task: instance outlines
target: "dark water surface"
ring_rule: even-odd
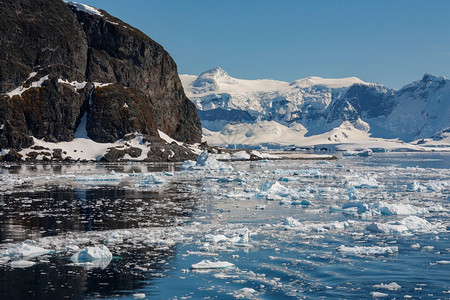
[[[235,171],[200,170],[179,172],[176,165],[139,164],[2,165],[0,181],[0,251],[27,240],[31,244],[53,250],[50,254],[28,259],[36,264],[27,268],[14,268],[8,262],[0,263],[0,299],[48,299],[131,298],[141,296],[153,299],[209,298],[222,299],[370,298],[372,292],[386,293],[390,297],[437,298],[450,299],[450,233],[450,153],[377,153],[373,158],[346,157],[328,164],[319,164],[315,161],[272,161],[231,163]],[[414,213],[402,215],[382,215],[340,210],[348,201],[363,201],[371,209],[379,201],[409,205],[416,208],[427,208],[427,213],[416,215],[430,223],[432,229],[385,234],[368,231],[366,227],[372,223],[400,222]],[[69,259],[75,250],[69,250],[73,246],[83,247],[106,243],[114,257],[111,261],[90,267],[73,264]],[[398,247],[398,252],[391,254],[369,255],[341,254],[336,249],[341,246]],[[232,262],[235,268],[197,271],[190,268],[203,259]],[[269,195],[261,189],[266,182],[278,182],[296,195],[285,195],[281,192]],[[402,287],[397,290],[380,289],[373,286],[395,282]],[[356,196],[350,196],[349,188],[365,182],[376,181],[358,188]],[[244,231],[249,235],[248,242],[231,242],[232,237],[242,238]],[[286,217],[292,217],[302,225],[286,226]],[[422,189],[412,190],[409,186],[416,181]],[[303,199],[308,199],[311,205],[297,205]],[[108,239],[120,235],[119,241],[107,243]],[[224,236],[228,240],[217,241],[218,236]],[[112,181],[100,181],[110,177]]]

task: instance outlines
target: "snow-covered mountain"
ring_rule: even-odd
[[[197,107],[203,127],[204,139],[213,144],[239,144],[252,145],[266,143],[275,143],[283,145],[295,144],[300,145],[318,143],[333,143],[350,142],[364,137],[398,139],[409,142],[418,139],[431,137],[441,130],[450,127],[450,81],[442,77],[425,74],[423,78],[398,90],[391,89],[379,84],[365,82],[355,77],[336,79],[328,79],[317,77],[310,77],[297,80],[291,83],[269,79],[259,80],[248,80],[233,78],[220,68],[215,68],[198,75],[180,75],[186,94]]]

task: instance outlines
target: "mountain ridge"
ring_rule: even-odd
[[[196,106],[200,114],[205,140],[214,144],[219,140],[224,144],[235,139],[227,133],[235,131],[237,124],[256,124],[260,121],[275,122],[289,129],[295,123],[305,128],[297,138],[301,144],[305,138],[330,132],[346,122],[358,129],[367,132],[370,137],[375,138],[398,139],[405,142],[432,137],[438,132],[450,126],[450,81],[445,78],[425,73],[422,78],[398,90],[387,87],[381,84],[365,82],[355,77],[329,79],[312,76],[296,80],[290,83],[276,80],[244,80],[231,77],[220,67],[203,72],[199,77],[191,75],[180,75],[186,94]],[[216,72],[227,75],[226,79],[207,82],[199,88],[191,84],[200,77],[214,78]],[[241,121],[233,119],[230,115],[231,110],[242,116],[244,112],[252,116]],[[282,137],[275,137],[274,143],[286,144]],[[249,139],[250,145],[257,142]],[[244,138],[239,141],[246,143]]]

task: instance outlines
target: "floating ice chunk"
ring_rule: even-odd
[[[414,231],[419,231],[426,232],[430,231],[435,228],[434,227],[434,226],[424,219],[416,216],[409,216],[401,220],[401,223],[408,227],[409,230]]]
[[[293,194],[294,192],[290,189],[282,185],[278,182],[274,182],[264,182],[261,186],[261,190],[265,192],[270,195],[278,195],[282,197],[287,197]]]
[[[442,260],[440,261],[436,261],[437,264],[443,264],[447,265],[450,264],[450,261]]]
[[[352,208],[356,208],[358,213],[360,214],[366,212],[368,209],[368,205],[363,201],[352,201],[347,203],[342,206],[342,209],[346,210]]]
[[[255,293],[257,291],[252,288],[242,288],[237,291],[234,292],[234,298],[239,299],[249,298],[253,298]]]
[[[33,241],[27,240],[26,241],[16,244],[9,248],[0,252],[0,256],[14,258],[31,258],[51,253],[51,251],[37,246],[32,245]]]
[[[9,263],[10,267],[15,268],[27,268],[32,266],[36,264],[35,262],[24,260],[16,260],[18,261],[13,261]]]
[[[205,240],[207,241],[216,243],[225,242],[229,240],[225,235],[218,235],[208,234],[205,236]]]
[[[118,244],[122,244],[124,240],[123,239],[123,235],[117,232],[111,232],[107,237],[104,242],[105,244],[109,245]]]
[[[420,248],[420,244],[418,243],[416,243],[412,245],[411,244],[410,248],[415,249],[419,249]]]
[[[146,298],[146,294],[144,293],[135,293],[137,294],[133,294],[133,298],[136,299],[142,299]]]
[[[416,216],[409,216],[399,221],[393,221],[385,223],[372,223],[365,228],[370,231],[375,232],[389,234],[401,234],[409,231],[430,232],[435,227],[426,220]]]
[[[357,255],[374,255],[393,254],[398,252],[398,247],[396,246],[385,247],[377,246],[358,246],[350,247],[342,245],[336,249],[336,251],[344,254]]]
[[[378,233],[391,234],[401,234],[408,231],[408,227],[403,224],[401,224],[398,222],[394,223],[373,223],[367,226],[366,229],[370,231]]]
[[[370,295],[373,298],[377,298],[386,297],[390,296],[386,293],[376,292],[371,292]]]
[[[426,189],[431,192],[441,192],[444,188],[443,184],[441,183],[431,182],[426,185]]]
[[[315,164],[320,165],[326,166],[330,165],[330,162],[326,161],[319,161]]]
[[[380,186],[376,179],[374,177],[367,175],[361,175],[355,180],[349,181],[345,184],[350,187],[352,186],[359,189],[364,188],[379,188]]]
[[[97,246],[91,247],[89,246],[84,249],[83,250],[72,255],[73,256],[69,259],[73,262],[76,263],[80,263],[98,261],[108,261],[108,262],[112,260],[112,255],[108,248],[104,245],[99,245],[101,246]]]
[[[407,190],[412,191],[418,192],[425,191],[426,189],[426,187],[418,182],[419,181],[414,181],[408,185]]]
[[[205,169],[225,171],[234,171],[233,167],[223,162],[221,162],[216,159],[216,155],[212,154],[210,154],[206,151],[203,151],[199,156],[196,163],[194,164],[190,161],[185,162],[180,168],[182,170],[200,170]]]
[[[139,182],[139,187],[155,187],[155,185],[162,185],[166,183],[167,183],[167,181],[164,177],[153,175],[147,175],[143,177],[142,177]]]
[[[229,262],[223,261],[217,261],[213,262],[209,260],[202,260],[201,262],[194,264],[190,267],[193,269],[223,269],[230,268],[234,267],[234,264]]]
[[[401,286],[395,282],[390,282],[392,283],[386,284],[382,283],[374,285],[372,286],[375,288],[383,289],[392,290],[392,291],[401,289]]]
[[[410,204],[395,203],[377,202],[370,208],[373,210],[382,214],[383,215],[420,215],[427,214],[430,212],[425,208],[417,207]]]
[[[286,217],[284,222],[283,224],[287,226],[300,226],[301,224],[302,223],[298,221],[291,217]]]

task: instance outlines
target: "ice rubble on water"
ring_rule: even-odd
[[[228,164],[221,162],[217,160],[217,155],[208,153],[207,151],[203,151],[199,156],[196,162],[192,161],[188,161],[184,162],[180,168],[180,170],[209,170],[230,171],[234,171],[233,167]]]
[[[11,259],[24,258],[32,258],[51,253],[51,250],[45,249],[41,247],[35,245],[36,243],[30,240],[25,241],[11,246],[11,247],[4,250],[0,250],[0,257],[7,257]]]
[[[346,246],[342,245],[336,249],[336,251],[343,254],[356,255],[376,255],[393,254],[398,253],[398,247],[396,246],[389,246],[385,247],[379,246]]]

